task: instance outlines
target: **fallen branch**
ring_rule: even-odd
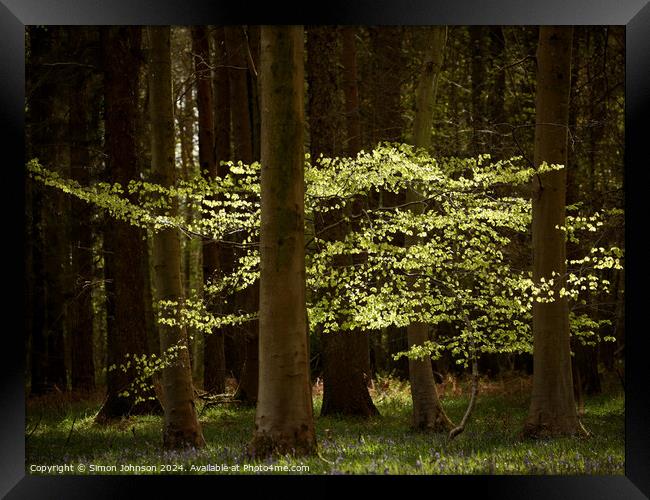
[[[215,406],[222,404],[233,404],[242,403],[242,401],[234,398],[235,394],[224,393],[213,395],[210,393],[206,393],[202,394],[197,394],[198,399],[205,401],[199,413],[199,416],[202,416],[206,409]]]
[[[470,344],[472,351],[472,384],[470,400],[464,416],[458,426],[454,428],[449,432],[448,439],[450,440],[454,439],[457,435],[463,432],[467,422],[473,410],[478,392],[478,362],[475,348],[474,339],[472,333]],[[465,321],[470,333],[473,329],[468,317],[465,314]]]

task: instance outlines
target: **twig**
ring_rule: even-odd
[[[248,59],[248,61],[250,65],[250,69],[255,78],[257,78],[258,74],[255,66],[250,47],[250,43],[248,35],[247,30],[243,29],[244,35],[246,39],[246,44]]]
[[[465,413],[459,425],[450,431],[448,437],[449,441],[453,439],[459,434],[463,432],[475,404],[476,398],[478,391],[478,364],[473,335],[473,329],[468,317],[465,314],[465,322],[471,334],[471,343],[470,341],[472,352],[472,384],[471,395],[469,403]]]
[[[531,59],[535,59],[537,58],[533,55],[529,54],[519,60],[505,66],[501,67],[497,66],[497,70],[500,71],[504,71],[513,67],[521,64]]]
[[[73,420],[71,428],[66,441],[65,445],[66,447],[69,443],[74,427],[77,417],[77,415],[75,415]]]
[[[318,458],[327,463],[331,465],[334,465],[335,463],[336,462],[332,461],[326,459],[322,456],[320,451],[317,450],[317,454]]]
[[[29,433],[26,438],[26,442],[34,433],[40,424],[43,416],[42,412],[39,417],[39,419],[37,423],[34,427]]]

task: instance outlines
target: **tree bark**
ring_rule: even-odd
[[[368,335],[356,329],[350,332],[321,333],[323,373],[323,399],[321,415],[343,414],[367,417],[379,414],[368,392],[367,382],[370,377]],[[314,163],[321,155],[332,157],[337,155],[338,137],[343,125],[340,121],[341,104],[338,100],[337,64],[339,59],[337,33],[330,27],[310,27],[307,31],[307,79],[310,91],[308,112],[310,136],[310,154]],[[332,210],[316,220],[315,227],[319,237],[327,241],[342,241],[349,229],[345,224],[340,224],[324,233],[324,229],[345,216],[343,210]],[[334,267],[350,266],[353,260],[347,256],[340,256],[333,261]],[[322,293],[335,293],[334,289]]]
[[[73,285],[69,319],[71,348],[71,386],[73,390],[90,391],[95,389],[95,376],[93,334],[92,282],[93,274],[93,256],[92,251],[93,241],[91,223],[92,208],[85,202],[74,198],[71,203],[71,261]],[[90,172],[92,159],[90,151],[93,142],[91,136],[92,115],[94,111],[93,103],[99,96],[94,94],[93,76],[87,71],[82,71],[73,80],[73,89],[70,96],[70,130],[71,178],[86,186],[90,184]],[[88,28],[80,28],[79,40],[83,49],[89,42]],[[83,62],[78,53],[76,57]]]
[[[165,421],[163,435],[164,448],[202,447],[205,443],[195,409],[192,376],[185,327],[161,325],[160,329],[162,353],[173,355],[173,360],[163,368],[162,378],[165,404]],[[175,186],[175,151],[173,109],[171,85],[170,27],[150,27],[148,31],[150,46],[150,92],[152,172],[157,183],[167,188]],[[183,301],[181,270],[181,250],[178,229],[170,228],[155,233],[153,251],[156,296],[157,300]],[[173,212],[179,209],[174,201]]]
[[[107,398],[97,417],[98,421],[127,416],[131,414],[161,413],[161,407],[152,390],[140,395],[146,400],[136,404],[132,385],[136,376],[134,367],[124,370],[119,367],[127,362],[127,356],[141,356],[148,353],[144,297],[144,231],[122,220],[109,220],[106,225],[104,239],[107,307]],[[124,186],[138,175],[137,141],[136,130],[140,61],[141,27],[112,27],[102,29],[102,53],[105,75],[105,135],[106,169],[109,179]],[[120,395],[128,390],[129,396]]]
[[[403,64],[402,48],[402,26],[381,26],[370,28],[371,45],[374,56],[373,79],[371,83],[371,97],[373,104],[372,108],[370,137],[371,148],[381,141],[395,142],[400,140],[404,126],[402,114],[401,97],[401,84]]]
[[[491,93],[487,107],[487,117],[492,131],[497,133],[503,130],[503,126],[507,120],[505,112],[506,78],[506,54],[505,39],[501,26],[494,26],[489,28],[490,48],[490,59],[492,66],[492,72]],[[504,157],[502,141],[498,134],[490,134],[491,138],[489,141],[491,153],[498,152],[497,158]]]
[[[370,74],[369,101],[370,99],[369,122],[365,136],[368,141],[367,147],[374,148],[381,142],[398,142],[402,140],[404,129],[403,111],[401,101],[401,88],[404,59],[402,53],[403,27],[397,26],[369,27],[370,42],[373,55]],[[405,350],[407,346],[406,329],[402,327],[389,326],[382,332],[371,333],[378,340],[385,336],[388,356],[387,364],[389,370],[404,379],[408,377],[408,361],[403,358],[396,360],[392,359],[393,354]],[[405,193],[394,193],[387,190],[369,195],[368,204],[372,208],[379,206],[395,206],[405,203]],[[396,245],[403,246],[404,241],[400,234],[395,241]],[[375,359],[380,352],[384,349],[376,349]]]
[[[61,391],[66,391],[68,382],[65,351],[65,334],[68,310],[70,269],[69,262],[69,220],[70,200],[61,190],[49,188],[43,192],[43,211],[42,215],[45,306],[45,322],[44,326],[46,351],[45,378],[48,389],[56,388]],[[52,94],[42,97],[50,101],[45,127],[49,130],[42,136],[41,151],[43,164],[64,177],[70,174],[70,153],[68,132],[69,120],[69,90],[64,83],[65,73],[56,70],[50,75],[43,75],[54,80]],[[47,62],[56,62],[68,50],[67,35],[63,29],[56,28],[49,35],[50,47],[44,49]]]
[[[472,147],[472,154],[476,156],[481,153],[482,146],[479,131],[483,124],[485,115],[482,96],[485,83],[485,63],[482,59],[485,54],[484,45],[484,39],[487,29],[485,26],[469,26],[471,50],[471,103]]]
[[[416,92],[416,106],[413,135],[415,147],[428,150],[431,148],[431,136],[438,77],[441,69],[447,33],[447,27],[430,27],[427,35],[425,64],[419,80]],[[413,406],[413,427],[423,430],[450,431],[453,426],[441,406],[438,397],[430,358],[419,360],[409,359],[409,374]],[[407,335],[409,348],[424,344],[428,339],[429,326],[425,323],[416,322],[407,326]],[[419,202],[420,197],[415,190],[407,190],[406,203]],[[422,204],[415,203],[409,206],[412,213],[422,213]],[[419,240],[416,236],[406,236],[406,246],[417,244]],[[415,281],[411,279],[410,286],[418,286]]]
[[[533,181],[533,220],[532,224],[533,244],[533,279],[537,284],[541,278],[551,279],[553,271],[560,276],[554,276],[556,301],[549,303],[533,302],[534,364],[532,398],[528,416],[524,426],[524,434],[531,436],[574,434],[581,431],[574,398],[571,368],[567,297],[559,297],[558,291],[565,285],[566,263],[566,243],[564,233],[556,227],[565,225],[566,169],[536,175]],[[538,167],[542,162],[567,165],[567,132],[571,70],[572,27],[541,27],[539,35],[535,142],[535,163]]]
[[[41,395],[49,389],[47,381],[47,358],[45,300],[45,263],[44,218],[45,186],[30,181],[32,192],[31,230],[32,246],[32,275],[33,297],[32,302],[33,314],[31,322],[31,351],[30,355],[31,373],[31,395]],[[30,27],[28,31],[29,36],[30,58],[26,66],[29,97],[28,117],[26,130],[31,157],[37,157],[44,166],[51,167],[47,150],[44,146],[51,135],[51,122],[48,118],[51,114],[52,101],[51,97],[54,93],[54,85],[42,73],[42,63],[46,61],[47,52],[51,45],[49,33],[42,27]],[[37,116],[40,121],[36,121]]]
[[[228,167],[221,163],[231,160],[231,99],[227,49],[223,27],[215,27],[213,33],[214,49],[214,82],[213,80],[215,142],[217,175],[222,178],[228,174]],[[237,335],[236,327],[225,325],[222,329],[224,340],[225,364],[225,372],[239,380],[245,357],[245,345]],[[219,270],[222,276],[233,273],[235,258],[234,246],[230,245],[219,245],[220,265]],[[212,299],[218,300],[224,314],[232,314],[235,310],[233,297],[223,297]]]
[[[225,41],[227,52],[232,125],[233,151],[233,161],[241,161],[245,164],[250,164],[254,161],[253,150],[253,139],[251,109],[251,95],[249,89],[249,61],[248,52],[250,48],[246,39],[243,26],[230,26],[224,28]],[[259,364],[257,357],[259,347],[258,342],[258,333],[259,327],[257,319],[246,323],[235,330],[236,343],[244,342],[244,359],[239,380],[239,387],[235,398],[247,404],[255,404],[257,399]],[[247,313],[257,312],[259,308],[259,282],[256,282],[245,290],[236,294],[234,301],[237,308]],[[235,251],[235,258],[239,257],[239,252]]]
[[[275,453],[310,454],[316,450],[306,330],[306,299],[304,229],[304,157],[303,150],[304,108],[303,29],[299,26],[263,26],[261,32],[261,72],[262,84],[261,103],[262,149],[261,206],[262,218],[260,248],[261,255],[260,308],[259,390],[254,435],[248,451],[255,456],[265,456]]]
[[[355,156],[362,148],[360,108],[360,104],[358,88],[358,82],[357,59],[356,55],[355,28],[349,27],[341,27],[342,43],[342,51],[341,55],[343,78],[342,84],[345,98],[345,108],[347,139],[345,151],[349,156]]]
[[[197,81],[197,104],[199,116],[199,160],[201,173],[208,179],[217,179],[217,163],[214,134],[215,130],[212,79],[209,63],[210,59],[210,46],[207,27],[195,26],[192,30],[192,42],[194,57],[194,64]],[[225,393],[225,360],[223,330],[214,328],[204,339],[204,389],[218,393]],[[204,238],[202,249],[203,255],[203,275],[205,280],[210,281],[219,273],[220,260],[220,249],[218,243]],[[218,305],[213,301],[209,301],[211,312],[219,312]]]

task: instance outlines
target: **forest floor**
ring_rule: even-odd
[[[323,389],[314,386],[314,413],[319,452],[318,456],[294,459],[287,457],[263,461],[252,461],[246,457],[245,448],[251,437],[254,423],[254,409],[226,403],[198,409],[207,446],[200,451],[166,452],[161,450],[161,416],[131,417],[109,425],[94,424],[93,418],[101,403],[101,395],[86,401],[74,396],[55,395],[28,400],[26,430],[26,473],[46,473],[46,469],[37,470],[35,466],[71,464],[73,471],[64,474],[167,474],[171,473],[208,474],[241,473],[288,474],[596,474],[601,475],[624,474],[624,394],[620,384],[613,380],[606,383],[603,394],[585,398],[583,424],[593,435],[588,438],[563,438],[539,440],[522,439],[520,434],[529,404],[530,378],[512,377],[496,381],[483,381],[473,414],[464,432],[450,442],[445,435],[416,432],[410,429],[411,402],[408,384],[392,378],[380,378],[370,392],[382,416],[367,420],[352,418],[319,417]],[[467,405],[468,384],[450,378],[439,387],[444,407],[453,421],[459,422]],[[130,470],[123,470],[122,465],[141,466]]]

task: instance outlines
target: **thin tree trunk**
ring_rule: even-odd
[[[342,82],[345,104],[345,117],[346,133],[345,152],[349,157],[354,157],[361,151],[362,145],[361,118],[358,79],[356,37],[357,29],[352,27],[341,27],[342,45],[341,51],[342,73]],[[358,362],[363,372],[367,374],[367,384],[372,384],[371,376],[376,368],[376,363],[371,365],[370,339],[371,333],[367,332],[362,341],[368,343],[367,348],[363,348],[368,354],[361,354]],[[364,203],[364,197],[358,195],[353,201],[351,207],[351,213],[360,213]],[[354,254],[353,259],[354,264],[362,264],[364,256]],[[353,230],[358,230],[358,221],[354,220],[351,225]],[[381,338],[381,332],[375,332],[374,338]],[[372,352],[376,362],[377,352]]]
[[[414,126],[414,144],[417,148],[430,149],[434,109],[438,77],[441,69],[447,33],[447,27],[432,27],[427,34],[427,52],[424,66],[416,92],[416,108]],[[451,431],[452,425],[441,406],[438,397],[430,358],[419,360],[409,359],[409,370],[413,407],[413,426],[420,429],[438,431]],[[409,348],[422,345],[428,340],[429,324],[416,322],[407,326],[407,333]],[[421,199],[414,190],[408,190],[406,196],[407,203],[412,203]],[[406,236],[406,246],[417,244],[419,240],[416,236]],[[414,203],[409,210],[415,213],[422,213],[422,204]],[[414,280],[410,286],[417,286]]]
[[[602,209],[602,201],[597,190],[599,168],[598,157],[599,146],[605,132],[607,115],[606,105],[603,97],[607,91],[605,84],[606,79],[594,76],[602,69],[598,66],[595,70],[588,65],[589,95],[589,121],[591,125],[589,129],[589,162],[588,187],[589,205],[592,212]],[[601,390],[600,378],[598,370],[599,344],[591,346],[582,344],[578,342],[575,347],[575,354],[574,359],[576,368],[580,371],[580,390],[589,395],[599,394]],[[599,56],[607,51],[604,46],[606,39],[603,34],[590,29],[588,37],[588,53],[593,53]],[[601,309],[597,307],[591,317],[598,322]],[[590,302],[600,303],[600,297],[597,292]]]
[[[370,140],[369,148],[375,148],[379,142],[401,142],[404,129],[404,124],[401,100],[402,71],[404,64],[402,53],[403,27],[397,26],[369,27],[370,41],[373,53],[370,90],[370,124],[367,136]],[[387,342],[388,368],[402,378],[408,378],[408,362],[403,358],[394,361],[392,355],[407,348],[406,328],[390,325],[382,333],[376,332],[370,335],[381,336],[385,334]],[[379,193],[371,193],[368,202],[370,207],[399,205],[404,203],[406,194],[383,191]],[[404,241],[401,235],[396,238],[395,245],[404,246]]]
[[[262,122],[261,234],[260,325],[260,373],[254,437],[248,451],[258,457],[276,453],[309,454],[316,450],[307,343],[304,226],[304,158],[303,147],[304,111],[303,28],[298,26],[284,27],[263,26],[261,34]]]
[[[504,130],[503,126],[507,120],[505,113],[506,78],[506,54],[505,39],[501,26],[494,26],[490,28],[489,36],[490,38],[490,58],[493,70],[491,92],[487,106],[487,118],[489,122],[491,130],[497,134],[491,134],[490,144],[492,152],[498,152],[497,158],[504,158],[502,140],[498,134]]]
[[[178,127],[182,178],[187,181],[191,180],[196,174],[196,167],[193,156],[194,120],[195,99],[192,92],[188,90],[183,96],[174,101],[176,122]],[[181,243],[182,251],[181,258],[183,287],[188,295],[193,286],[197,289],[196,282],[202,283],[203,277],[200,271],[202,258],[201,251],[202,241],[197,241],[191,238],[181,236]],[[195,378],[201,380],[203,376],[204,360],[202,349],[204,348],[202,336],[197,335],[197,330],[193,327],[187,326],[188,343],[190,350],[191,361]],[[194,221],[195,215],[191,199],[187,196],[184,201],[182,212],[188,227]]]
[[[205,443],[195,409],[192,376],[185,327],[160,325],[161,350],[165,355],[172,354],[172,361],[163,368],[162,378],[165,404],[165,422],[163,434],[164,448],[202,447]],[[175,154],[173,110],[171,83],[170,27],[150,27],[148,31],[150,44],[150,92],[152,171],[157,183],[168,188],[175,186]],[[182,302],[183,298],[180,257],[181,253],[179,231],[170,227],[154,234],[154,275],[157,299]],[[177,212],[178,208],[175,202],[172,210]]]
[[[228,174],[228,167],[221,163],[231,160],[231,101],[227,51],[224,28],[216,26],[213,32],[214,50],[214,79],[213,83],[215,142],[217,176],[221,178]],[[226,374],[230,374],[239,380],[241,376],[241,369],[245,359],[244,344],[237,336],[236,328],[228,325],[221,328],[224,339],[225,369]],[[235,259],[235,254],[233,245],[220,245],[219,250],[220,261],[219,266],[220,276],[227,276],[233,272]],[[236,311],[232,298],[218,297],[210,300],[217,300],[222,314],[231,314]]]
[[[210,59],[210,47],[207,27],[195,26],[192,30],[192,43],[194,55],[194,65],[197,78],[197,104],[199,116],[199,160],[201,173],[208,179],[217,179],[217,163],[214,134],[215,130],[212,79],[209,63]],[[225,393],[225,360],[223,330],[214,328],[204,339],[204,389],[218,393]],[[218,243],[204,238],[202,249],[203,257],[203,275],[205,280],[210,281],[218,275],[220,263],[220,249]],[[214,302],[210,302],[212,312],[218,312],[218,307]]]
[[[247,26],[246,34],[246,38],[248,45],[248,59],[249,67],[248,78],[249,83],[251,126],[253,161],[259,161],[261,153],[260,118],[260,91],[259,80],[260,36],[260,26]]]
[[[486,31],[486,27],[482,26],[469,26],[471,50],[471,86],[472,93],[471,98],[472,150],[472,154],[476,156],[482,152],[481,141],[479,137],[479,131],[482,125],[484,119],[484,115],[482,95],[482,90],[485,84],[485,71],[483,58],[484,54],[484,38]]]
[[[160,355],[160,337],[157,319],[157,315],[154,309],[154,296],[152,271],[153,263],[153,259],[152,255],[153,249],[153,238],[152,234],[147,234],[146,248],[144,254],[144,274],[145,312],[147,336],[147,344],[149,352],[158,356]]]
[[[243,26],[230,26],[224,28],[225,41],[228,60],[229,85],[231,100],[232,135],[233,141],[233,160],[249,164],[253,163],[253,136],[251,118],[250,104],[251,100],[248,77],[249,70],[248,43],[246,39]],[[248,404],[255,404],[257,399],[259,364],[257,356],[259,347],[258,342],[258,320],[252,320],[237,328],[235,335],[241,337],[244,344],[245,356],[241,371],[236,399]],[[235,307],[247,313],[257,312],[259,308],[259,282],[255,282],[245,290],[236,294],[235,299]],[[239,252],[235,252],[235,256],[239,258]]]
[[[534,364],[532,398],[528,417],[524,426],[524,434],[532,436],[575,434],[581,430],[574,399],[570,352],[567,297],[558,297],[553,303],[533,303]],[[541,27],[539,32],[535,144],[535,165],[543,163],[567,165],[567,132],[571,70],[572,27]],[[537,283],[541,278],[554,279],[556,292],[564,286],[566,269],[566,245],[564,233],[556,227],[565,225],[566,169],[535,176],[533,180],[533,280]]]

